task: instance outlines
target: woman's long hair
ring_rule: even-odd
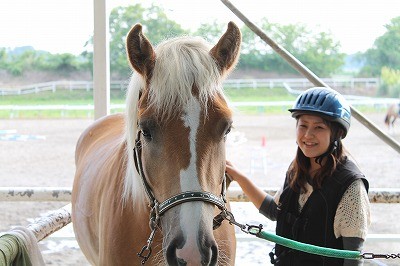
[[[346,157],[344,148],[341,139],[344,134],[344,130],[338,123],[329,121],[324,118],[324,123],[330,128],[331,134],[330,145],[327,152],[315,159],[317,163],[322,166],[320,167],[312,178],[309,174],[309,170],[311,166],[310,158],[306,157],[299,147],[298,147],[296,156],[288,170],[289,185],[295,192],[300,192],[301,190],[306,191],[306,184],[309,180],[314,189],[318,189],[321,188],[324,179],[331,176],[336,169],[337,165],[344,161]]]

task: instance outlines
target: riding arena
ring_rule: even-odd
[[[230,22],[218,41],[211,45],[200,38],[180,37],[167,40],[154,48],[140,24],[133,25],[126,42],[128,62],[135,73],[130,79],[125,110],[122,114],[101,115],[94,121],[90,119],[0,119],[1,167],[0,205],[3,217],[0,221],[0,247],[5,261],[22,260],[28,256],[30,262],[48,265],[124,265],[128,260],[134,265],[225,265],[263,265],[269,261],[268,254],[275,244],[252,235],[247,228],[261,224],[264,230],[273,231],[276,225],[257,213],[239,187],[225,175],[225,163],[227,159],[233,162],[269,193],[274,194],[280,186],[297,147],[294,141],[295,123],[289,114],[249,114],[242,111],[224,95],[223,82],[234,69],[239,57],[241,34],[238,26]],[[344,145],[369,180],[372,223],[364,248],[365,252],[373,252],[363,265],[399,265],[400,225],[397,221],[400,210],[400,187],[397,182],[400,169],[400,130],[396,132],[394,123],[399,113],[398,106],[386,104],[363,115],[355,109],[363,102],[353,95],[346,95],[351,103],[355,117]],[[303,74],[315,85],[326,85],[317,77],[309,77],[305,69]]]

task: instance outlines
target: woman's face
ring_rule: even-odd
[[[330,145],[331,131],[328,126],[321,117],[313,115],[302,115],[298,118],[296,127],[297,143],[299,147],[302,151],[306,157],[315,158],[321,155],[327,151]]]

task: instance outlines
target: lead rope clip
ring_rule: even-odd
[[[364,259],[393,259],[400,258],[400,253],[396,254],[392,253],[393,254],[380,254],[368,253],[364,253],[360,256]]]

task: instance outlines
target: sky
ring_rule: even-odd
[[[400,15],[400,0],[258,0],[230,0],[239,10],[253,22],[266,18],[272,23],[284,24],[295,24],[300,23],[305,25],[315,32],[325,31],[330,32],[335,40],[340,42],[344,53],[350,54],[358,52],[364,52],[373,46],[374,40],[385,32],[384,25],[390,23],[391,19]],[[0,47],[12,48],[22,46],[32,46],[38,50],[44,50],[53,53],[65,53],[80,54],[84,49],[84,45],[93,33],[93,0],[0,0]],[[196,28],[203,22],[211,22],[215,20],[222,23],[233,21],[242,27],[243,23],[219,0],[162,0],[148,1],[108,0],[107,5],[110,10],[116,6],[124,6],[137,3],[147,5],[151,2],[163,6],[169,18],[177,22],[187,29]]]

